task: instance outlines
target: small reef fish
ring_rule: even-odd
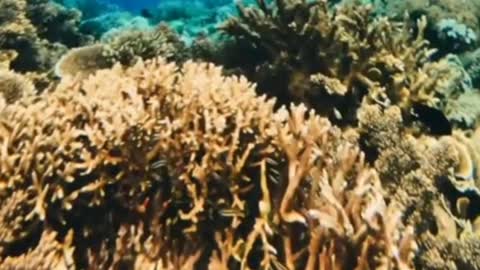
[[[148,19],[152,19],[153,17],[153,15],[149,9],[143,9],[140,11],[140,15],[145,18]]]
[[[437,109],[428,106],[423,104],[414,104],[413,109],[413,116],[422,123],[429,128],[432,135],[452,135],[452,127],[450,121],[446,117],[443,112]]]

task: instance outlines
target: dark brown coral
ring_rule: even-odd
[[[259,89],[279,98],[283,102],[300,101],[310,105],[320,113],[340,122],[350,122],[355,119],[356,111],[365,96],[370,102],[387,106],[391,104],[398,105],[407,113],[414,102],[439,107],[444,94],[441,90],[444,83],[449,80],[451,69],[445,68],[446,62],[431,62],[430,57],[434,51],[422,36],[427,22],[423,19],[418,21],[417,30],[410,29],[408,25],[372,16],[371,8],[364,5],[341,5],[334,11],[329,10],[327,1],[278,0],[271,4],[258,0],[258,7],[246,7],[239,5],[239,16],[226,22],[221,29],[231,36],[235,37],[239,44],[246,44],[255,55],[254,64],[240,66],[245,74],[254,81],[259,83]]]
[[[65,8],[50,1],[44,0],[25,0],[15,1],[8,0],[0,2],[0,49],[15,50],[18,56],[12,61],[11,66],[15,71],[48,71],[55,63],[61,55],[66,51],[68,47],[79,46],[91,41],[91,37],[80,33],[77,27],[80,22],[80,18],[79,13]]]

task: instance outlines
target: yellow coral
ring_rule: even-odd
[[[18,54],[16,51],[12,50],[0,50],[0,70],[9,70],[10,68],[10,63],[16,58]]]

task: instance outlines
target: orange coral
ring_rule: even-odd
[[[35,195],[30,214],[41,220],[42,228],[73,232],[74,264],[80,266],[88,261],[102,265],[123,264],[139,269],[157,264],[166,269],[214,264],[230,268],[314,267],[349,269],[351,264],[363,269],[381,266],[410,267],[414,245],[411,229],[405,229],[398,220],[402,213],[385,202],[377,173],[366,164],[355,142],[357,136],[354,131],[344,133],[302,105],[274,111],[274,102],[256,94],[252,85],[245,78],[223,77],[221,68],[209,64],[188,62],[181,67],[156,59],[124,69],[119,65],[83,80],[65,77],[55,91],[5,106],[0,118],[1,178],[4,189],[13,190],[31,187]],[[352,258],[347,263],[333,259],[342,255]],[[231,250],[220,253],[220,249],[226,246]],[[342,253],[333,247],[342,247]]]

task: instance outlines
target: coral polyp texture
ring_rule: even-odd
[[[160,3],[80,0],[0,0],[0,269],[204,269],[339,270],[480,269],[480,155],[478,45],[479,28],[475,16],[480,4],[475,0],[462,4],[445,1],[397,1],[255,0],[232,2],[224,0],[171,0]]]

